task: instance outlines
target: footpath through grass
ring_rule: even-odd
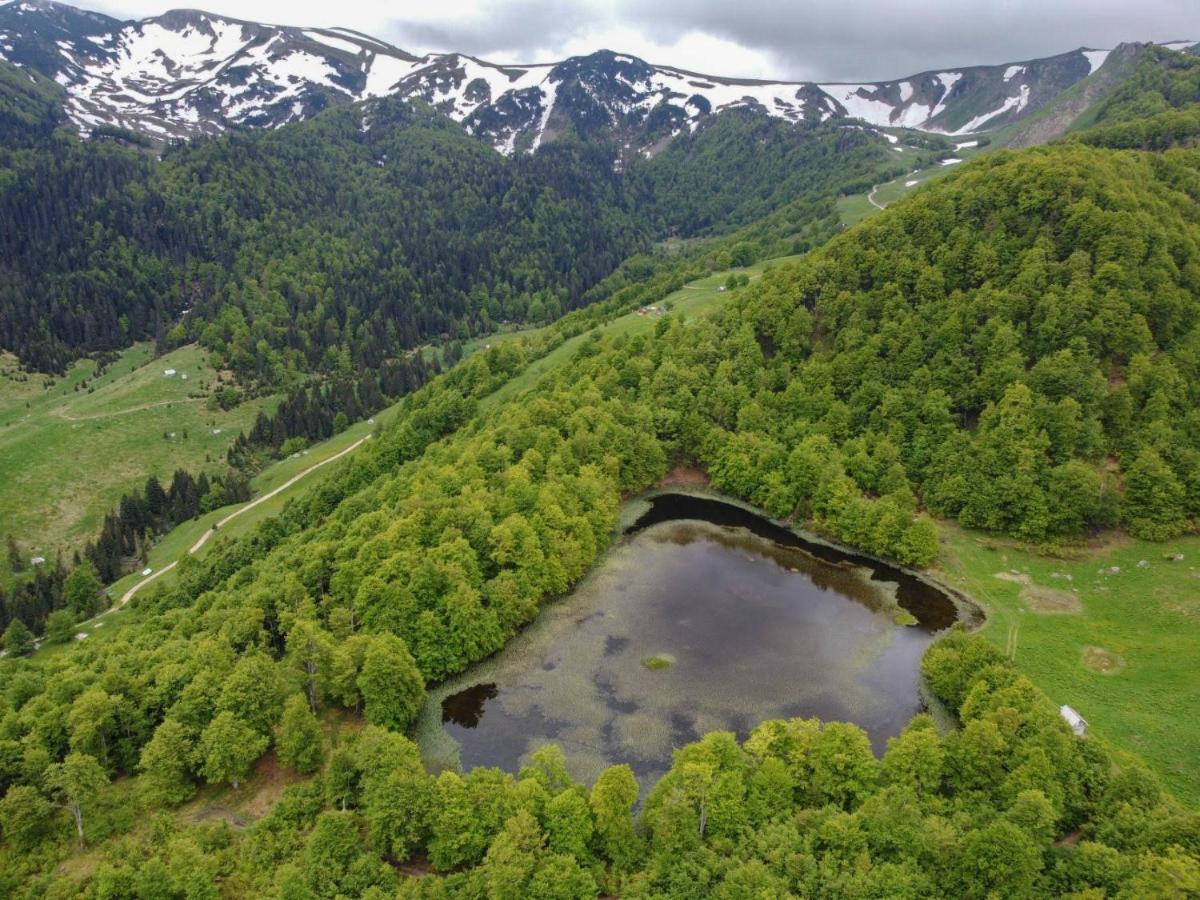
[[[942,165],[938,163],[914,169],[899,177],[876,185],[870,191],[841,197],[838,201],[838,209],[843,225],[849,227],[875,214],[920,187],[956,169],[959,165],[992,147],[965,146],[974,143],[974,139],[968,136],[959,141],[952,157],[964,162]],[[909,148],[903,148],[907,155],[896,154],[898,159],[909,159],[915,161],[918,154]]]
[[[167,482],[178,467],[194,472],[223,466],[226,449],[238,430],[249,428],[260,410],[274,402],[266,399],[248,401],[229,411],[209,408],[208,399],[218,374],[208,365],[205,352],[192,344],[155,359],[150,345],[140,344],[128,349],[98,378],[93,360],[79,360],[63,378],[20,374],[11,355],[0,360],[0,529],[16,537],[25,556],[41,555],[51,560],[56,552],[79,547],[98,532],[104,516],[129,489],[141,488],[151,474]],[[8,577],[7,558],[2,558],[0,580]]]

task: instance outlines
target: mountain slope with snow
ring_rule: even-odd
[[[1101,67],[1109,51],[1082,49],[1041,60],[928,72],[895,81],[857,84],[786,83],[720,78],[649,63],[607,50],[553,64],[498,65],[457,53],[417,56],[348,29],[283,27],[241,21],[194,10],[177,10],[141,21],[123,21],[46,0],[19,0],[0,7],[0,58],[52,78],[65,89],[65,115],[83,134],[101,125],[123,127],[157,139],[178,139],[243,127],[274,127],[309,117],[331,104],[388,95],[422,99],[504,153],[532,149],[567,129],[610,132],[631,152],[650,149],[724,109],[747,106],[797,123],[852,116],[876,127],[903,127],[957,135],[987,130],[1019,121]]]

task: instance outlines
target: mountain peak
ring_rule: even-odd
[[[697,128],[706,117],[740,106],[799,123],[846,116],[879,128],[912,128],[957,135],[993,129],[1022,119],[1101,66],[1110,51],[1083,48],[1052,57],[1004,65],[932,70],[894,81],[854,83],[777,82],[706,75],[672,67],[653,65],[635,56],[605,48],[554,63],[529,65],[498,64],[460,53],[412,55],[383,41],[346,28],[303,28],[255,23],[186,7],[137,21],[121,21],[50,0],[19,0],[0,7],[0,59],[33,69],[64,86],[66,117],[84,134],[101,125],[118,125],[163,141],[247,126],[275,127],[311,116],[330,104],[393,95],[425,101],[504,153],[534,148],[566,130],[609,132],[632,153],[660,146],[664,138]]]

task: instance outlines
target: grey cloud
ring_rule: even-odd
[[[582,0],[513,0],[486,5],[471,21],[442,23],[410,22],[398,19],[392,20],[383,36],[404,48],[415,52],[436,51],[454,51],[485,57],[492,54],[522,61],[537,61],[526,57],[536,52],[561,45],[598,18]]]
[[[441,22],[414,22],[387,16],[373,0],[344,0],[341,8],[296,0],[283,18],[297,24],[347,24],[375,34],[411,51],[452,50],[509,61],[546,61],[563,56],[561,49],[574,38],[622,25],[641,32],[650,44],[668,47],[692,31],[727,40],[763,55],[778,78],[798,80],[886,80],[927,70],[975,64],[1011,62],[1063,52],[1082,46],[1107,47],[1129,40],[1200,39],[1200,0],[702,0],[477,0],[466,18],[448,16]],[[152,15],[179,3],[173,0],[75,0],[119,14]],[[273,0],[195,0],[195,4],[234,16],[254,17],[254,10],[264,5],[276,9]],[[702,68],[712,75],[746,75],[716,56]],[[652,63],[673,64],[669,49]]]
[[[693,29],[768,53],[783,77],[799,80],[887,80],[929,69],[973,64],[1006,62],[1051,55],[1084,46],[1106,48],[1122,41],[1200,39],[1200,8],[1195,0],[991,0],[982,3],[962,0],[914,0],[902,3],[873,0],[785,3],[768,0],[679,0],[665,5],[624,0],[619,17],[668,44]]]

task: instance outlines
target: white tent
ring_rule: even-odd
[[[1070,726],[1076,735],[1080,736],[1084,735],[1088,726],[1087,722],[1078,712],[1068,705],[1064,705],[1060,707],[1060,713]]]

